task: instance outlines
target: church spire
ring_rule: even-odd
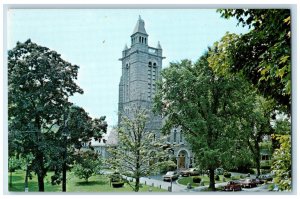
[[[128,50],[128,47],[126,43],[123,50],[123,51]]]
[[[139,18],[137,22],[132,35],[136,33],[141,33],[147,35],[148,35],[145,29],[145,25],[144,21],[139,14]]]
[[[158,40],[157,49],[162,49],[159,41]]]

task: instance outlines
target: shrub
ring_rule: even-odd
[[[112,182],[112,186],[115,188],[123,187],[124,186],[124,182]]]
[[[122,180],[122,175],[121,177],[120,173],[116,172],[110,175],[111,182],[121,182]]]
[[[231,173],[229,172],[224,172],[224,174],[223,174],[225,178],[230,178],[231,177]]]
[[[200,183],[201,181],[201,180],[200,176],[195,176],[192,178],[194,183]]]
[[[260,167],[261,169],[270,170],[271,168],[272,167],[268,165],[264,165]]]
[[[219,175],[215,175],[215,180],[219,181],[220,179]]]

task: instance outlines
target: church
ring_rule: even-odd
[[[148,110],[151,112],[153,99],[156,91],[156,82],[161,78],[160,73],[162,69],[162,62],[165,57],[163,57],[163,50],[158,40],[157,47],[152,47],[148,45],[149,39],[145,27],[145,22],[140,16],[131,35],[131,44],[129,48],[126,44],[122,52],[122,57],[119,59],[122,63],[122,73],[119,85],[119,98],[118,109],[119,113],[125,113],[130,115],[131,110],[135,107],[141,107]],[[176,158],[177,169],[183,169],[193,167],[194,161],[193,154],[188,144],[185,140],[180,128],[173,128],[167,138],[166,143],[171,146],[173,154]],[[165,119],[151,113],[148,122],[146,126],[146,130],[154,132],[156,137],[160,137],[160,130]],[[118,124],[120,124],[120,115],[118,119]]]

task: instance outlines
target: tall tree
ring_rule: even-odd
[[[278,106],[284,110],[288,114],[290,114],[291,102],[291,17],[289,9],[222,9],[217,11],[221,12],[221,16],[227,19],[233,17],[234,17],[238,20],[238,24],[249,27],[249,32],[240,36],[232,41],[228,50],[228,55],[231,56],[231,63],[232,63],[228,69],[232,72],[242,72],[248,80],[256,86],[260,92],[262,94],[268,99],[270,98],[276,101]],[[216,67],[224,67],[221,65],[216,65]]]
[[[237,78],[232,77],[228,78],[216,75],[208,65],[207,58],[209,53],[205,53],[194,65],[189,60],[184,60],[179,63],[171,63],[170,66],[162,71],[162,76],[163,80],[158,84],[158,92],[155,97],[155,109],[160,112],[167,118],[163,129],[166,133],[174,126],[181,126],[187,140],[191,145],[193,151],[196,155],[195,157],[201,168],[209,170],[210,178],[210,183],[209,187],[213,190],[215,190],[214,170],[220,166],[229,167],[234,166],[235,156],[240,154],[236,152],[238,144],[243,137],[243,132],[239,128],[239,115],[248,104],[244,97],[248,91],[247,87]]]
[[[51,158],[51,165],[53,170],[55,170],[55,174],[52,178],[52,184],[60,184],[62,181],[62,191],[66,193],[66,172],[70,169],[69,165],[73,165],[74,160],[80,161],[78,160],[83,157],[74,150],[80,150],[82,146],[82,142],[86,142],[92,139],[96,140],[101,140],[103,135],[107,130],[107,124],[105,120],[105,116],[98,118],[92,119],[84,109],[80,107],[74,105],[66,109],[66,113],[62,118],[57,131],[54,135],[58,135],[52,139],[57,141],[56,143],[57,147],[55,151],[53,151]]]
[[[136,192],[138,192],[140,187],[140,177],[147,176],[152,173],[158,172],[161,167],[165,164],[167,164],[168,155],[167,150],[163,150],[163,143],[162,138],[155,137],[153,132],[150,132],[145,129],[147,121],[148,115],[147,111],[139,107],[135,107],[132,111],[132,115],[122,115],[121,117],[122,119],[120,125],[117,130],[118,134],[118,146],[116,149],[112,148],[109,150],[111,157],[108,161],[114,169],[118,170],[122,174],[135,179],[135,185],[132,189]],[[130,187],[132,185],[129,183]]]
[[[55,150],[52,144],[56,142],[47,139],[53,136],[53,127],[61,120],[65,107],[69,107],[68,97],[76,93],[83,93],[82,89],[79,88],[74,81],[77,77],[79,66],[71,64],[61,58],[60,54],[46,47],[40,46],[28,40],[23,43],[18,42],[15,48],[8,51],[8,94],[9,134],[14,135],[18,137],[18,143],[21,148],[21,153],[25,156],[31,152],[34,158],[32,161],[32,168],[38,177],[38,181],[39,191],[44,191],[44,178],[48,169],[47,163],[49,162],[49,150]]]
[[[258,92],[255,86],[254,87],[250,82],[249,87],[249,91],[252,90],[248,94],[244,96],[245,100],[248,100],[248,106],[244,108],[243,112],[239,114],[240,120],[240,125],[247,136],[243,138],[244,144],[248,145],[248,149],[252,152],[253,161],[257,170],[257,174],[260,175],[260,166],[261,154],[260,143],[262,142],[262,138],[266,135],[270,135],[272,131],[270,123],[271,119],[271,116],[275,114],[274,110],[275,106],[274,100],[271,99],[267,100]],[[233,59],[236,59],[230,53],[230,46],[240,38],[237,34],[226,33],[221,40],[214,43],[214,45],[209,54],[208,61],[209,65],[213,70],[216,74],[224,76],[230,78],[235,76],[245,80],[245,85],[247,80],[247,79],[242,72],[238,72],[234,73],[230,70],[234,63]]]
[[[292,163],[291,152],[292,154],[291,145],[291,136],[289,135],[275,135],[274,139],[275,139],[279,140],[280,148],[276,149],[273,155],[273,162],[272,169],[275,175],[274,182],[279,185],[278,186],[280,191],[291,191],[292,189]]]

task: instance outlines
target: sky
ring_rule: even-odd
[[[220,13],[217,13],[215,9],[11,9],[8,11],[7,36],[7,48],[11,49],[15,46],[17,41],[24,42],[29,38],[38,45],[45,46],[61,54],[62,58],[69,62],[80,66],[77,83],[84,91],[84,95],[76,94],[69,99],[74,103],[84,108],[92,117],[99,117],[105,115],[110,128],[117,124],[118,96],[118,86],[121,75],[121,62],[117,59],[121,58],[122,52],[126,43],[130,48],[130,37],[132,33],[139,16],[145,21],[145,28],[149,36],[148,41],[149,46],[156,47],[159,40],[163,50],[163,56],[167,57],[163,61],[163,68],[168,67],[169,62],[176,62],[186,58],[195,61],[205,52],[208,46],[212,46],[214,42],[219,41],[227,31],[238,34],[250,31],[237,25],[237,21],[234,19],[227,20],[220,17]]]

